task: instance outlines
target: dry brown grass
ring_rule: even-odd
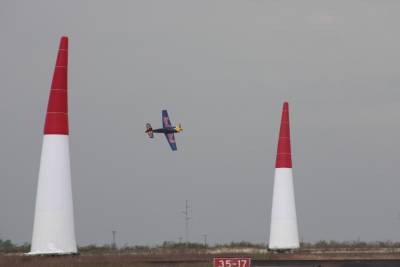
[[[100,254],[84,253],[79,256],[24,256],[21,254],[0,254],[0,267],[51,267],[55,266],[60,267],[212,267],[212,257],[222,257],[243,256],[252,258],[253,262],[257,263],[272,261],[272,262],[283,261],[292,261],[293,263],[277,264],[283,266],[296,266],[294,262],[299,260],[304,261],[314,260],[333,261],[330,263],[325,263],[320,266],[342,266],[342,264],[336,263],[345,260],[381,260],[385,260],[392,259],[397,261],[391,265],[383,265],[386,266],[400,266],[400,254],[396,253],[368,254],[360,253],[349,254],[337,253],[311,253],[307,254],[285,253],[281,253],[277,254],[269,253],[255,255],[225,254],[216,255],[206,254],[184,254],[146,254],[118,253],[117,252]],[[347,266],[366,266],[364,265],[344,265]],[[380,265],[367,265],[370,266],[382,266]]]
[[[157,258],[143,258],[132,255],[94,255],[72,256],[59,256],[55,257],[43,256],[33,256],[11,255],[2,255],[0,258],[0,266],[9,267],[55,267],[53,266],[62,267],[207,267],[212,266],[211,262],[205,261],[201,261],[194,259],[170,259],[172,260]]]
[[[240,247],[218,247],[209,249],[203,248],[173,247],[164,246],[155,248],[126,248],[117,250],[108,248],[103,248],[89,247],[80,250],[81,256],[25,256],[20,252],[11,252],[0,254],[0,267],[51,267],[55,266],[60,267],[208,267],[212,266],[212,257],[249,257],[256,261],[292,261],[303,260],[301,261],[314,260],[329,260],[333,261],[342,260],[395,260],[400,262],[400,248],[395,247],[377,248],[370,247],[358,248],[339,247],[335,248],[314,248],[306,247],[292,253],[273,253],[257,247],[244,248]]]

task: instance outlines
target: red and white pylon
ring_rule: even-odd
[[[270,230],[270,238],[268,246],[270,250],[287,250],[299,248],[299,242],[297,222],[294,191],[292,169],[290,137],[289,114],[289,106],[286,101],[283,105],[283,107],[277,153],[275,171],[272,206]]]
[[[67,90],[68,43],[68,37],[61,37],[50,93],[45,124],[37,191],[31,250],[28,255],[47,254],[73,254],[77,253],[77,249],[75,237],[73,207],[70,166],[69,143],[68,111]]]

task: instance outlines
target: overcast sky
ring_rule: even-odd
[[[45,113],[59,39],[63,35],[69,36],[69,84],[70,142],[76,234],[79,245],[110,243],[112,230],[117,230],[117,244],[155,244],[166,240],[175,241],[184,236],[184,205],[187,198],[193,208],[189,240],[201,242],[205,233],[211,243],[237,241],[266,242],[268,238],[275,157],[282,102],[287,100],[290,104],[295,191],[300,234],[303,241],[332,240],[385,240],[400,241],[399,147],[400,81],[400,1],[161,1],[11,1],[0,1],[0,123],[0,238],[22,243],[31,240],[35,199]],[[162,135],[150,141],[144,133],[144,124],[149,121],[155,127],[161,125],[161,111],[168,108],[173,123],[181,122],[185,132],[176,137],[179,151],[172,153]]]

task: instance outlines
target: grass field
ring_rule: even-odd
[[[55,267],[53,266],[62,267],[161,267],[165,266],[172,267],[207,267],[212,266],[211,262],[206,261],[206,262],[193,259],[187,259],[184,257],[180,260],[176,260],[176,258],[169,259],[165,258],[164,259],[157,257],[153,259],[140,257],[129,255],[111,255],[69,256],[61,257],[63,256],[51,257],[38,256],[32,257],[33,256],[10,255],[0,256],[0,266],[9,267]]]
[[[51,267],[55,266],[60,267],[165,267],[211,267],[213,257],[232,257],[239,256],[250,257],[254,263],[260,266],[325,266],[336,267],[349,266],[353,267],[364,266],[400,266],[400,250],[362,250],[358,249],[353,251],[345,250],[304,250],[293,253],[272,253],[268,252],[262,253],[250,254],[241,252],[217,254],[213,253],[186,253],[182,251],[178,251],[166,253],[146,253],[142,254],[114,251],[91,253],[85,252],[77,256],[25,256],[21,253],[10,253],[0,254],[0,267]],[[364,265],[358,261],[368,263],[368,265]]]
[[[18,247],[6,241],[0,251],[0,267],[74,267],[161,267],[165,266],[172,267],[207,267],[212,266],[212,258],[217,257],[236,257],[240,256],[252,258],[254,265],[261,266],[300,266],[296,263],[302,262],[301,266],[327,266],[333,267],[374,266],[386,267],[400,266],[400,243],[377,243],[363,244],[323,242],[318,245],[303,245],[301,249],[294,252],[278,253],[269,252],[264,245],[256,245],[248,243],[234,243],[226,245],[205,246],[200,244],[186,244],[166,243],[153,247],[142,246],[115,248],[108,246],[93,246],[80,247],[80,256],[24,256],[24,252],[29,252],[29,246],[25,245]],[[364,266],[362,262],[369,264]],[[312,265],[304,265],[310,263]]]

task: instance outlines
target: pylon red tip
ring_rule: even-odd
[[[276,168],[292,168],[291,152],[290,137],[289,113],[289,107],[288,102],[284,102],[283,106],[281,122],[278,144],[278,145],[276,161]]]
[[[58,134],[67,135],[69,134],[68,121],[68,110],[67,89],[68,53],[68,37],[63,36],[60,40],[59,48],[54,72],[53,77],[49,99],[47,112],[45,125],[44,130],[44,134]]]

